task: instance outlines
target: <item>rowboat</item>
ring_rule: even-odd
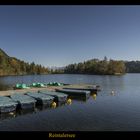
[[[47,106],[45,105],[50,106],[51,105],[54,99],[54,97],[48,95],[44,95],[40,93],[34,92],[36,93],[27,92],[26,95],[35,99],[36,101],[37,99],[37,104],[40,105],[44,105]]]
[[[84,97],[89,98],[90,96],[90,91],[85,90],[81,90],[67,89],[56,89],[56,92],[61,92],[66,94],[70,96],[77,97]]]
[[[31,109],[35,108],[36,99],[35,101],[35,99],[23,94],[19,94],[21,93],[17,94],[14,94],[10,96],[12,100],[17,102],[18,103],[18,107],[16,108],[25,109]]]
[[[63,93],[50,91],[40,90],[42,91],[38,91],[38,92],[46,95],[53,96],[55,101],[60,102],[66,102],[67,100],[68,95]]]
[[[17,103],[13,101],[13,100],[8,97],[2,96],[0,96],[0,113],[6,113],[15,111],[17,106]]]

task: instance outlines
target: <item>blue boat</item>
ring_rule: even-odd
[[[16,108],[25,109],[34,109],[35,107],[36,100],[35,99],[23,94],[17,93],[19,94],[14,94],[10,96],[12,100],[17,102],[18,103],[18,107]]]
[[[2,96],[0,96],[0,113],[5,113],[12,112],[16,110],[17,104],[16,102],[12,101],[13,100],[8,97]]]
[[[67,100],[68,95],[63,93],[50,91],[40,90],[42,91],[38,91],[38,93],[41,93],[46,95],[53,96],[55,101],[59,102],[63,103],[61,102],[66,102]]]
[[[50,106],[52,103],[54,99],[54,97],[48,95],[44,95],[40,93],[36,93],[38,92],[34,93],[28,92],[25,94],[28,95],[28,96],[33,98],[37,100],[37,104],[39,105],[42,104],[40,105]]]
[[[67,89],[56,89],[57,92],[61,92],[69,95],[69,96],[76,97],[85,97],[86,99],[90,97],[90,91],[83,90],[79,90]]]

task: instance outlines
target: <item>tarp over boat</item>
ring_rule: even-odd
[[[17,103],[13,101],[11,101],[13,100],[8,97],[2,96],[0,96],[0,111],[1,113],[5,112],[9,112],[17,110],[16,109]]]
[[[41,90],[42,91],[38,91],[38,92],[46,95],[53,96],[57,101],[62,102],[63,101],[64,103],[67,99],[68,95],[63,93],[51,91]]]
[[[10,96],[12,100],[13,100],[18,102],[18,108],[23,109],[34,109],[35,107],[36,100],[35,99],[23,94],[19,94],[21,93],[17,94],[14,94]]]
[[[35,93],[28,92],[25,94],[36,99],[37,101],[38,106],[39,105],[42,104],[40,105],[44,105],[47,106],[45,105],[50,106],[54,99],[54,97],[47,95],[46,95],[39,93],[35,92]]]
[[[65,89],[56,89],[57,92],[61,92],[72,96],[80,96],[78,97],[83,96],[84,96],[88,98],[89,96],[90,98],[90,91],[83,90],[79,90]]]
[[[23,94],[19,94],[21,93],[17,94],[14,94],[10,96],[12,100],[22,103],[35,102],[37,101],[35,99]]]
[[[41,100],[45,99],[49,99],[47,100],[54,99],[54,97],[48,95],[44,95],[36,92],[36,93],[27,92],[26,95],[27,95],[36,99],[38,98],[39,99],[43,99]]]

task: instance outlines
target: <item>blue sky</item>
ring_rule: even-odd
[[[73,6],[59,6],[46,6],[8,6],[4,6],[0,5],[0,46],[8,55],[13,56],[25,61],[30,62],[34,61],[35,63],[44,65],[45,66],[64,66],[71,63],[80,62],[90,59],[95,58],[103,59],[105,55],[109,58],[120,60],[140,60],[140,6],[101,6],[94,6],[96,5],[88,6]]]

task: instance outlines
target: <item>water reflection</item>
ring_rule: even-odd
[[[70,99],[75,100],[81,102],[88,102],[86,101],[90,98],[89,97],[81,96],[75,97],[77,96],[70,96],[69,95]]]
[[[55,106],[42,105],[38,105],[34,108],[30,109],[19,109],[16,111],[8,113],[1,113],[0,116],[0,121],[5,120],[3,119],[8,119],[17,117],[22,115],[22,116],[27,114],[31,114],[46,110],[55,109],[59,107],[62,107],[66,105],[70,105],[70,104],[58,102],[57,103],[56,101]]]
[[[94,100],[96,100],[96,96],[98,95],[94,94],[92,96]]]
[[[9,113],[4,113],[0,114],[0,120],[2,120],[11,118],[15,118],[16,116],[16,112],[11,112]]]
[[[33,113],[37,110],[34,108],[32,109],[19,109],[16,113],[16,117],[21,115],[30,114],[28,113]]]
[[[115,91],[113,89],[110,94],[110,95],[115,96]]]
[[[72,104],[72,99],[69,98],[67,101],[67,104],[70,105]]]
[[[56,102],[54,102],[51,104],[51,108],[56,108],[57,105]]]

